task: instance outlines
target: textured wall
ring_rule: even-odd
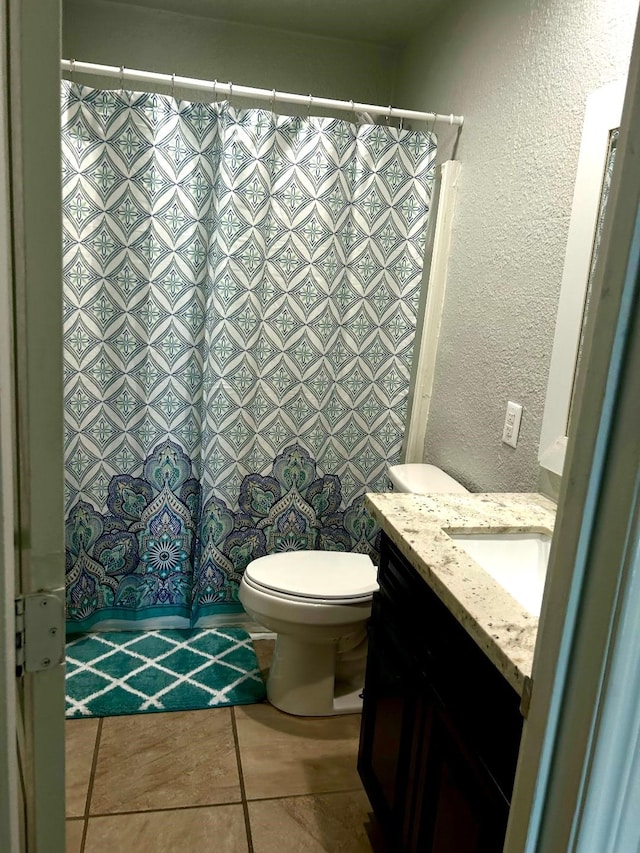
[[[475,491],[535,490],[538,479],[537,452],[586,95],[592,90],[626,74],[637,10],[636,0],[453,0],[404,54],[398,82],[397,102],[412,108],[464,113],[465,119],[457,154],[463,165],[458,197],[445,306],[424,458],[439,465]],[[506,405],[509,398],[525,406],[518,448],[514,449],[500,443]],[[451,150],[452,134],[441,134],[442,149]]]
[[[63,54],[66,58],[197,77],[292,92],[386,104],[393,101],[394,74],[399,54],[392,48],[232,23],[98,0],[65,0],[63,19]]]

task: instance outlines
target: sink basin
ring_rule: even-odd
[[[515,599],[527,610],[533,614],[539,615],[541,607],[550,547],[551,537],[543,533],[492,534],[475,533],[473,534],[450,534],[450,538],[456,543]]]

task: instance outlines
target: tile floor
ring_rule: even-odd
[[[357,853],[379,848],[370,807],[356,770],[360,715],[325,718],[300,718],[286,715],[266,704],[230,708],[67,721],[67,853],[280,853]],[[266,669],[270,646],[263,641],[255,641],[262,669]]]

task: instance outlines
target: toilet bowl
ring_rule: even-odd
[[[248,615],[278,635],[267,683],[267,694],[271,704],[288,713],[305,716],[326,716],[361,711],[367,645],[366,624],[371,612],[372,595],[377,588],[377,570],[368,556],[362,554],[322,551],[294,551],[260,557],[247,565],[239,590],[239,597]]]

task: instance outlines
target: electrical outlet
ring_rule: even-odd
[[[509,401],[507,407],[502,437],[503,442],[515,448],[517,445],[523,407],[516,403]]]

